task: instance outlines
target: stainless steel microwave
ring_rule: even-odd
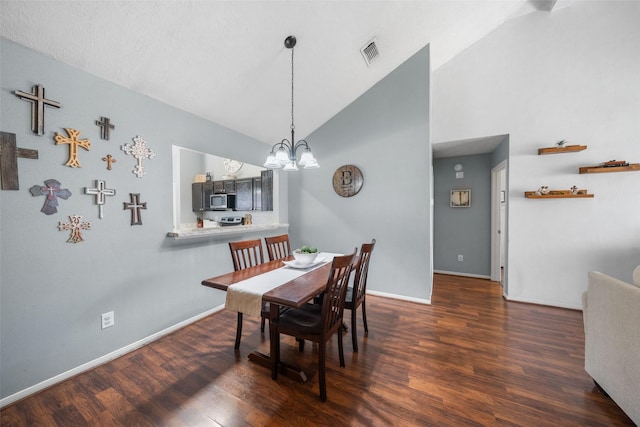
[[[210,197],[210,210],[231,210],[235,209],[235,195],[229,194],[212,194]]]

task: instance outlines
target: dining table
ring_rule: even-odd
[[[248,359],[262,366],[272,369],[273,360],[272,356],[278,351],[278,343],[272,323],[277,322],[282,308],[300,308],[324,291],[329,277],[333,256],[338,254],[320,253],[317,258],[322,257],[322,261],[314,264],[307,268],[292,268],[290,261],[294,261],[293,257],[270,261],[244,269],[227,273],[204,280],[200,283],[204,286],[224,291],[228,293],[234,290],[234,286],[239,287],[251,288],[254,283],[264,292],[258,291],[261,295],[261,303],[269,303],[269,324],[270,354],[267,355],[256,350],[251,352]],[[277,370],[285,376],[304,382],[308,379],[302,368],[280,361]],[[276,271],[279,269],[291,269],[296,271]],[[272,376],[275,380],[276,375],[272,370]],[[229,302],[227,298],[227,309]]]

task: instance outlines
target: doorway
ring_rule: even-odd
[[[491,205],[491,280],[501,283],[503,287],[503,295],[507,297],[506,276],[507,232],[507,171],[507,160],[504,160],[492,169],[491,174],[491,179],[492,191],[491,196],[492,200]]]

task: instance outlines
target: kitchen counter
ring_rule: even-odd
[[[171,231],[167,233],[167,237],[175,239],[189,239],[200,238],[225,237],[230,235],[241,234],[270,230],[274,230],[280,228],[287,228],[289,224],[251,224],[249,225],[242,225],[224,226],[204,228],[188,228]]]

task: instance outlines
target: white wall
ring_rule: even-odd
[[[614,159],[640,163],[640,2],[592,1],[574,3],[569,7],[552,12],[538,12],[510,21],[436,71],[433,76],[433,143],[499,134],[510,134],[509,187],[509,299],[579,308],[581,294],[586,288],[586,273],[596,269],[629,282],[634,265],[640,264],[640,172],[578,175],[578,168]],[[573,184],[595,194],[594,199],[567,199],[533,200],[523,198],[524,191],[534,190],[543,185],[556,189],[569,189]],[[569,143],[587,145],[589,149],[576,154],[537,156],[537,148],[551,146],[559,139],[567,139]]]

